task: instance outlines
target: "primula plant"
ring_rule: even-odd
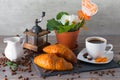
[[[53,18],[47,21],[47,26],[48,30],[53,31],[53,30],[57,31],[57,33],[69,32],[73,32],[78,30],[82,27],[84,26],[85,22],[84,18],[80,18],[76,15],[70,15],[69,13],[65,12],[59,12],[56,16],[56,18]]]

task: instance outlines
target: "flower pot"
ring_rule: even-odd
[[[62,44],[69,48],[73,50],[74,49],[77,47],[77,38],[80,31],[81,30],[77,30],[79,31],[71,32],[57,33],[55,30],[57,42],[58,43]]]

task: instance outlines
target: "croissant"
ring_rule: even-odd
[[[54,45],[50,45],[44,48],[43,47],[43,51],[47,53],[56,54],[58,56],[62,57],[71,62],[72,62],[76,63],[77,61],[77,59],[75,55],[70,49],[66,47],[61,44],[52,44]]]
[[[40,54],[40,55],[35,57],[34,59],[34,63],[39,66],[47,70],[71,70],[73,67],[71,63],[66,61],[65,59],[57,56],[58,55],[52,54]]]

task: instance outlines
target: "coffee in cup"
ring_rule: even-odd
[[[108,52],[111,51],[113,49],[113,45],[111,44],[107,44],[107,40],[105,38],[101,37],[90,37],[86,38],[86,47],[88,54],[92,56],[94,58],[100,57],[104,54],[105,54],[106,48],[109,47],[111,48],[109,50],[108,49],[106,53],[110,53]]]

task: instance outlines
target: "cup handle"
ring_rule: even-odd
[[[108,54],[111,50],[112,52],[113,46],[112,44],[107,44],[106,48],[107,47],[111,47],[110,48],[106,53]]]

